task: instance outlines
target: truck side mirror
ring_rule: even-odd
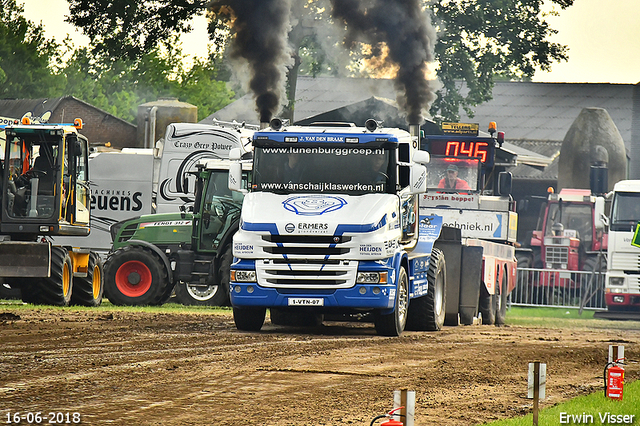
[[[512,176],[511,172],[499,172],[498,182],[497,195],[507,195],[511,194],[512,190]]]
[[[414,153],[413,157],[413,161],[416,163],[421,164],[428,164],[430,161],[430,156],[428,152],[420,150],[416,150]]]
[[[242,151],[239,149],[241,148],[232,148],[229,152],[229,159],[232,161],[240,161],[242,157]]]
[[[410,194],[418,194],[425,193],[427,189],[427,170],[425,166],[421,164],[413,164],[410,169]]]
[[[233,191],[246,192],[246,190],[242,189],[242,167],[241,162],[237,161],[230,164],[229,168],[228,179],[228,185],[229,189]]]

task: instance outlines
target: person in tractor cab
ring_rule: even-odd
[[[466,181],[458,177],[458,167],[452,164],[447,167],[446,172],[446,176],[439,181],[438,188],[448,189],[452,189],[469,190],[471,189]]]

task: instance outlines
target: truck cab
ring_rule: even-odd
[[[366,128],[344,123],[324,123],[313,126],[283,126],[276,120],[270,127],[254,134],[253,181],[244,201],[239,231],[234,235],[233,253],[236,260],[232,266],[230,291],[236,326],[242,330],[259,330],[265,321],[266,308],[270,309],[272,322],[285,325],[302,324],[325,316],[372,315],[378,332],[385,335],[398,335],[404,330],[408,316],[408,299],[425,293],[417,282],[425,280],[428,262],[423,262],[423,270],[411,281],[407,254],[418,242],[418,195],[426,190],[426,167],[428,153],[417,150],[417,137],[399,129],[379,128],[375,121],[368,121]],[[230,168],[229,183],[231,189],[240,190],[240,162]]]

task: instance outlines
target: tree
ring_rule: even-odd
[[[224,82],[215,81],[216,74],[211,61],[197,60],[191,68],[186,69],[183,64],[183,56],[177,48],[165,52],[162,48],[156,47],[136,59],[114,59],[103,53],[96,53],[86,48],[76,49],[73,55],[62,72],[66,78],[65,94],[72,95],[127,121],[136,122],[137,108],[140,104],[156,100],[160,97],[175,97],[198,107],[198,118],[201,119],[230,103],[234,93],[228,89]]]
[[[491,99],[494,78],[528,79],[538,69],[547,70],[555,62],[568,59],[566,47],[549,41],[549,37],[556,33],[545,20],[546,16],[542,9],[543,0],[421,0],[425,13],[429,14],[438,34],[434,52],[437,75],[442,84],[430,109],[431,115],[439,120],[453,121],[458,119],[461,108],[472,114],[472,107]],[[164,35],[186,31],[188,19],[205,8],[205,1],[191,0],[149,0],[130,6],[128,0],[69,0],[72,13],[70,21],[82,29],[100,49],[115,57],[137,55],[153,46],[166,44]],[[334,20],[331,4],[328,0],[310,0],[303,2],[295,1],[291,2],[289,44],[293,53],[287,76],[289,108],[293,107],[296,80],[303,58],[311,59],[309,70],[318,74],[327,64],[326,57],[336,57],[328,52],[342,41],[345,34],[339,27],[331,26]],[[210,3],[208,9],[210,38],[219,49],[226,49],[229,40],[238,32],[236,17],[232,8],[245,6],[243,0],[215,0]],[[375,76],[377,70],[369,65],[373,56],[386,53],[378,41],[373,45],[348,39],[352,48],[350,52],[351,66],[348,74],[366,73]],[[367,17],[367,9],[377,2],[373,0],[347,0],[353,8],[360,10],[363,20]],[[562,9],[572,5],[574,0],[550,0],[553,5]],[[337,61],[344,72],[345,61]],[[263,19],[264,24],[269,24],[270,19]],[[407,2],[395,0],[398,4]]]
[[[0,4],[0,10],[2,17],[0,24],[0,97],[5,98],[17,97],[30,98],[50,97],[59,91],[63,84],[63,80],[56,72],[55,68],[59,63],[60,56],[59,45],[53,40],[45,39],[43,25],[35,25],[22,16],[23,10],[22,5],[17,5],[15,0],[3,0]]]
[[[557,33],[544,19],[547,15],[542,12],[543,0],[506,0],[432,1],[428,2],[438,29],[438,41],[435,47],[435,53],[439,66],[437,73],[442,85],[437,98],[431,108],[432,115],[448,120],[458,120],[460,108],[464,109],[469,116],[473,116],[472,107],[490,100],[494,79],[526,80],[531,78],[537,69],[550,70],[552,63],[568,59],[566,47],[549,41],[550,36]],[[552,0],[553,4],[565,9],[573,4],[573,0]],[[461,90],[458,81],[464,81],[467,92]],[[549,13],[557,15],[557,10]]]

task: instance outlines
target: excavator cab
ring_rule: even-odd
[[[89,235],[89,208],[90,196],[88,176],[88,140],[77,133],[77,128],[71,125],[27,125],[9,126],[5,127],[6,139],[2,164],[2,213],[0,225],[0,234],[10,235],[12,240],[32,241],[40,235]]]

